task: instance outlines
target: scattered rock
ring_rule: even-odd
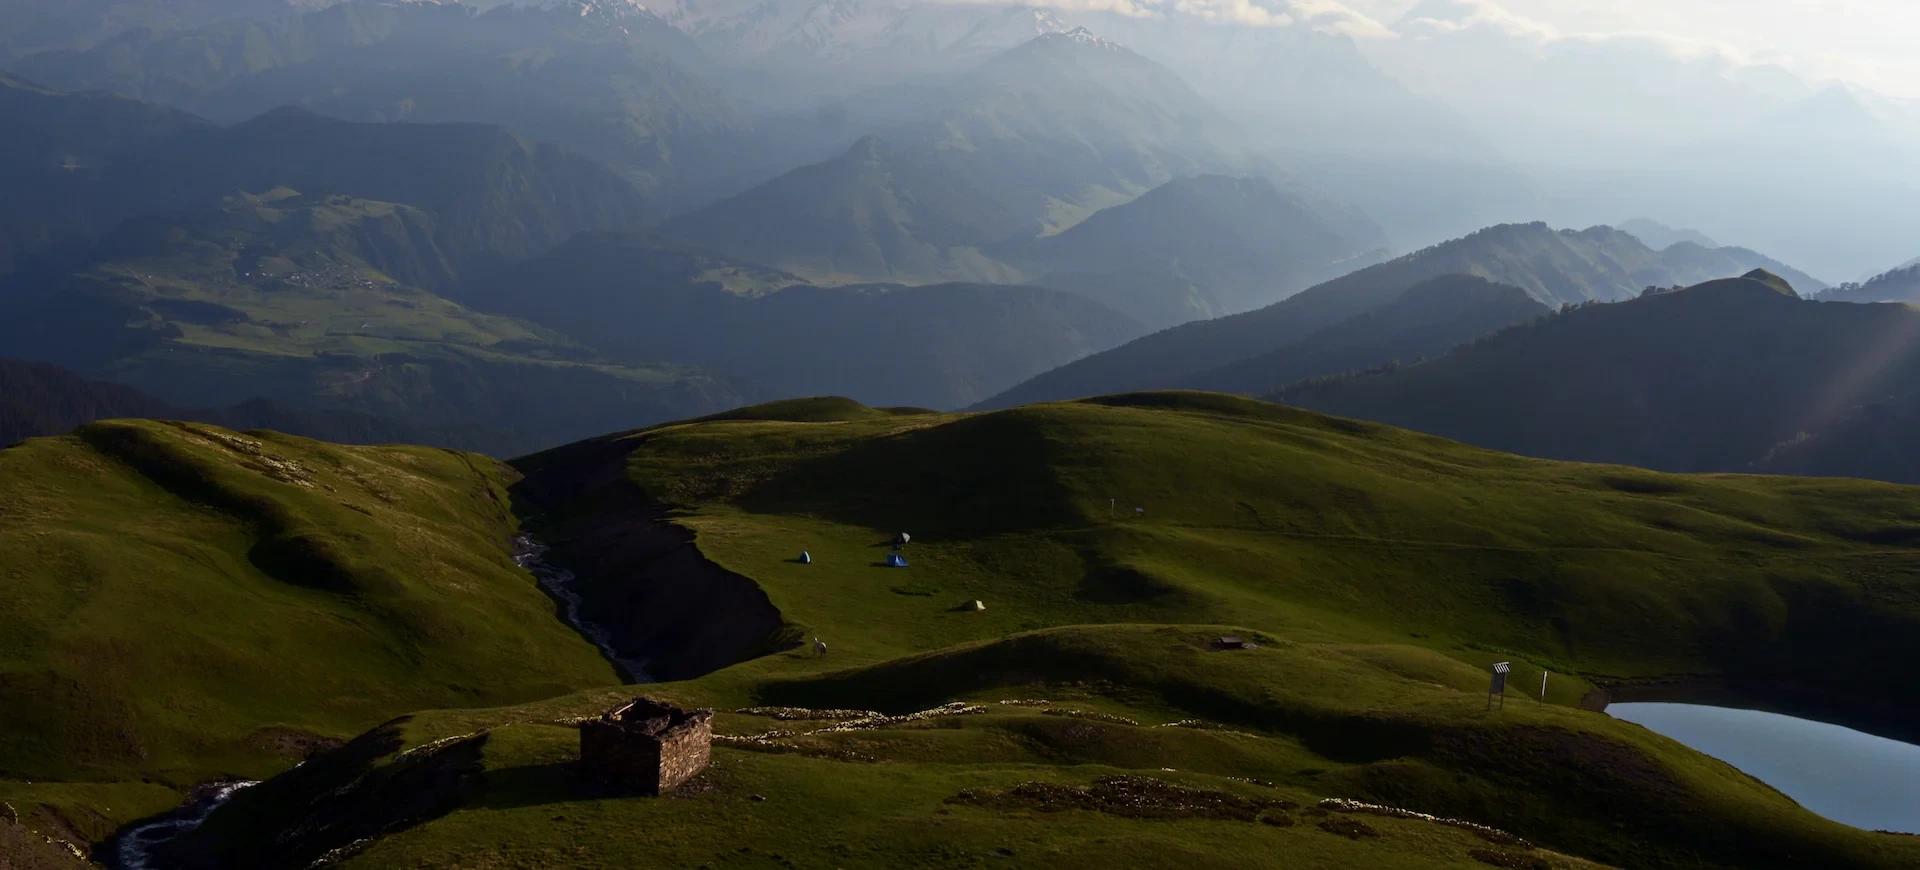
[[[1005,792],[968,789],[949,799],[947,803],[1048,812],[1085,810],[1138,819],[1174,819],[1197,818],[1255,821],[1262,812],[1279,808],[1283,801],[1245,797],[1222,791],[1185,787],[1152,777],[1125,775],[1099,778],[1087,787],[1036,781],[1023,783]]]
[[[1482,863],[1501,868],[1511,868],[1511,870],[1553,870],[1553,865],[1544,858],[1522,853],[1478,849],[1469,851],[1469,856]]]
[[[749,800],[757,802],[762,802],[768,799],[764,796],[759,794],[749,794]]]
[[[1378,831],[1365,823],[1353,818],[1337,816],[1330,816],[1319,823],[1318,827],[1322,830],[1354,840],[1365,838],[1375,838],[1379,836]]]
[[[1119,716],[1097,712],[1058,708],[1042,710],[1043,715],[1063,716],[1122,725],[1137,726],[1141,724],[1137,721]]]

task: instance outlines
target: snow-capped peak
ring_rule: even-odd
[[[1055,43],[1081,45],[1105,49],[1121,49],[1119,44],[1096,35],[1083,26],[1076,26],[1069,30],[1042,33],[1037,39]]]

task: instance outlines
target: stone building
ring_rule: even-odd
[[[588,775],[616,784],[634,787],[652,796],[667,793],[702,771],[710,761],[712,710],[685,710],[638,696],[630,702],[581,725],[581,765]]]

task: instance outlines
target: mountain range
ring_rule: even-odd
[[[877,405],[965,406],[1038,373],[1121,343],[1147,331],[1134,320],[1080,295],[1035,287],[977,284],[812,286],[798,278],[664,239],[603,234],[581,236],[543,256],[466,283],[456,297],[477,309],[512,315],[562,332],[617,360],[665,360],[741,374],[778,396],[846,394]]]
[[[733,170],[729,158],[758,159],[743,153],[751,126],[720,90],[697,73],[699,50],[686,36],[637,5],[627,3],[506,5],[480,13],[459,3],[349,1],[304,14],[227,21],[188,31],[132,30],[85,51],[52,51],[29,55],[13,67],[29,78],[67,89],[103,89],[184,109],[229,124],[290,104],[353,121],[487,122],[605,161],[648,195],[653,220],[687,203],[692,191]]]
[[[470,426],[424,427],[367,415],[341,411],[319,412],[294,408],[266,399],[256,399],[219,409],[178,407],[121,384],[89,380],[51,365],[0,359],[0,448],[31,438],[62,435],[99,420],[138,418],[203,422],[237,431],[268,430],[343,444],[417,444],[460,450],[483,450],[496,455],[517,456],[544,446],[538,439],[516,431]]]
[[[981,407],[1007,407],[1030,402],[1179,385],[1188,377],[1272,352],[1394,300],[1418,283],[1450,275],[1468,275],[1520,288],[1546,307],[1634,298],[1648,286],[1688,284],[1758,268],[1776,267],[1819,288],[1825,286],[1751,251],[1735,248],[1705,249],[1686,242],[1658,252],[1628,234],[1602,226],[1580,231],[1552,229],[1542,223],[1497,226],[1326,282],[1273,305],[1242,314],[1175,327],[1049,372],[984,403]]]
[[[1882,274],[1861,283],[1850,283],[1829,289],[1815,297],[1823,301],[1867,303],[1886,302],[1920,303],[1920,261]]]
[[[1584,306],[1506,329],[1423,363],[1291,386],[1272,394],[1279,401],[1336,414],[1402,425],[1450,438],[1527,455],[1698,472],[1759,472],[1779,470],[1917,482],[1920,472],[1903,446],[1920,396],[1912,387],[1920,370],[1920,312],[1902,305],[1861,305],[1801,300],[1778,278],[1758,270],[1741,278],[1718,280],[1614,304]]]

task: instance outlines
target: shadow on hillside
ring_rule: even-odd
[[[586,774],[576,758],[562,761],[490,770],[484,775],[484,784],[476,798],[464,805],[469,808],[506,809],[624,798],[654,798],[638,786],[609,783]]]
[[[329,853],[367,839],[399,831],[443,816],[461,803],[482,771],[487,732],[456,737],[401,752],[404,742],[402,730],[411,717],[401,717],[363,734],[338,749],[315,756],[302,765],[257,786],[243,790],[191,834],[153,850],[164,866],[188,868],[224,866],[268,870],[306,868]]]

